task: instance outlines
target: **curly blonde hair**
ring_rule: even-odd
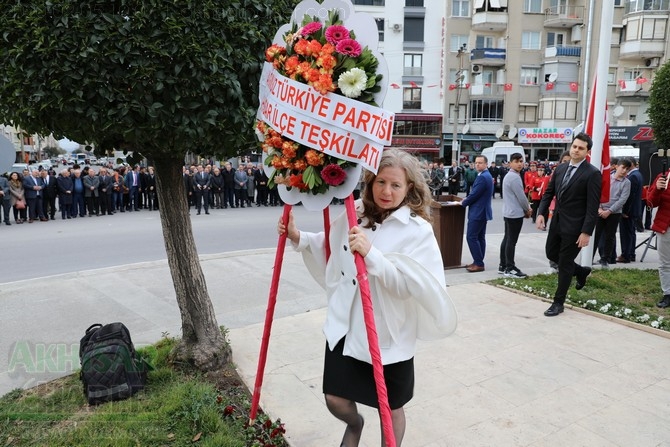
[[[430,206],[432,199],[429,187],[424,178],[419,160],[406,152],[399,149],[391,148],[383,151],[379,166],[378,172],[387,167],[396,167],[404,170],[409,189],[401,206],[407,205],[414,213],[428,221],[432,220],[430,213]],[[374,202],[372,187],[377,175],[367,170],[363,178],[365,186],[362,196],[362,200],[365,208],[362,216],[367,218],[366,227],[370,227],[375,223],[383,222],[394,210],[383,210],[378,208]]]

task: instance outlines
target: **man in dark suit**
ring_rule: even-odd
[[[46,170],[42,170],[40,173],[43,183],[43,213],[45,217],[50,217],[52,221],[55,219],[56,205],[56,199],[58,196],[58,187],[56,177],[50,172]]]
[[[492,219],[492,208],[491,204],[493,187],[493,180],[490,173],[487,169],[487,157],[480,155],[475,158],[475,168],[478,173],[470,193],[460,204],[464,207],[469,207],[468,214],[468,221],[466,233],[466,238],[470,252],[473,258],[473,263],[465,266],[468,272],[480,272],[485,270],[484,261],[486,246],[486,238],[485,240],[487,222]]]
[[[576,290],[584,287],[592,268],[580,266],[574,261],[581,248],[588,246],[597,221],[601,189],[602,177],[598,169],[585,160],[593,144],[590,136],[584,133],[580,133],[575,136],[570,149],[570,162],[557,165],[539,205],[536,221],[537,228],[543,230],[551,201],[556,196],[556,203],[546,242],[545,250],[548,260],[558,263],[558,284],[552,304],[544,314],[549,317],[563,313],[564,304],[573,276],[576,276]]]
[[[204,203],[205,214],[209,214],[209,200],[210,180],[210,176],[200,164],[197,168],[197,172],[193,177],[193,187],[195,203],[198,215],[200,215],[203,204]]]
[[[27,203],[29,214],[29,224],[39,217],[40,221],[48,221],[43,212],[43,182],[39,174],[38,170],[34,170],[22,180],[25,193],[25,198]]]
[[[100,182],[99,189],[99,196],[100,214],[104,216],[104,215],[108,214],[109,215],[113,214],[112,207],[113,179],[108,173],[106,168],[101,167],[99,171],[99,176]]]
[[[642,217],[642,186],[644,181],[640,172],[634,159],[630,158],[633,164],[633,168],[629,171],[627,177],[630,182],[630,192],[629,197],[623,208],[619,226],[621,250],[621,255],[616,259],[617,263],[627,263],[635,261],[636,236],[636,222]]]

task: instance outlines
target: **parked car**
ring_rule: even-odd
[[[20,174],[22,174],[25,169],[29,169],[28,167],[29,165],[25,163],[14,163],[9,171],[11,173],[16,172]]]
[[[50,160],[46,159],[47,160],[36,161],[30,165],[36,169],[48,170],[53,168],[53,166]]]

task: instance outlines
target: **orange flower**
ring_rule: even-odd
[[[307,56],[309,51],[308,49],[309,45],[308,41],[304,39],[299,39],[296,43],[293,48],[295,53],[303,56]]]
[[[297,143],[296,143],[289,141],[285,141],[283,144],[281,149],[284,156],[290,159],[295,158],[296,155]]]
[[[294,162],[293,167],[294,169],[302,172],[303,171],[307,168],[307,164],[305,160],[303,159],[299,159]]]
[[[316,40],[310,40],[308,46],[308,55],[311,56],[318,56],[322,49],[322,46],[320,42]]]
[[[305,75],[302,76],[309,82],[313,82],[318,81],[319,78],[321,74],[319,70],[312,68],[310,68]]]
[[[276,44],[273,44],[267,49],[265,53],[267,63],[268,62],[273,62],[277,57],[281,55],[286,54],[286,48]]]
[[[329,43],[327,43],[322,46],[321,53],[322,57],[324,55],[332,55],[335,51],[335,46]]]
[[[337,59],[333,56],[329,54],[323,54],[323,51],[321,55],[316,62],[317,66],[321,67],[325,70],[332,72],[333,69],[337,63]]]
[[[280,169],[283,167],[282,164],[280,156],[274,155],[271,161],[272,166],[276,169]]]
[[[305,158],[310,166],[319,166],[323,164],[323,160],[324,154],[311,149],[305,152]]]
[[[285,60],[284,67],[285,71],[290,75],[296,73],[299,67],[300,63],[298,56],[294,55],[292,55]]]
[[[332,77],[328,74],[321,74],[318,80],[311,83],[310,84],[318,91],[325,96],[328,92],[332,92],[337,88],[333,83]]]
[[[283,143],[283,139],[281,137],[277,136],[270,138],[270,143],[273,147],[278,148],[278,149],[282,147]]]

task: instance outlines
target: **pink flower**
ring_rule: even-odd
[[[338,42],[336,46],[336,51],[341,54],[352,57],[357,57],[361,55],[362,49],[361,45],[356,41],[352,39],[345,39]]]
[[[346,179],[346,172],[337,164],[329,164],[322,169],[321,174],[322,179],[330,186],[338,186],[342,184]]]
[[[327,41],[333,45],[335,45],[339,42],[344,39],[349,39],[350,36],[349,31],[346,27],[339,25],[334,25],[327,28],[325,32],[325,36]]]
[[[322,28],[322,24],[319,22],[311,22],[302,27],[302,28],[298,33],[305,37],[310,35],[318,31]]]

